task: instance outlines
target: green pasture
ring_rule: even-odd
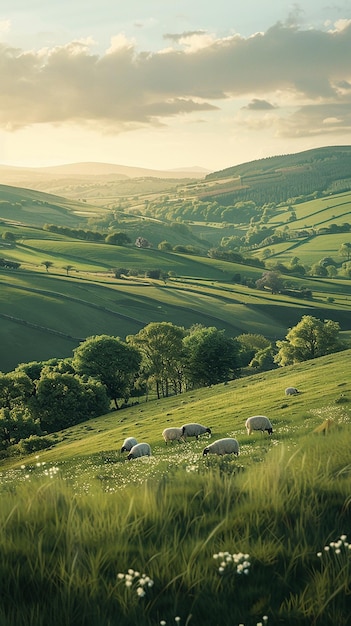
[[[276,244],[266,247],[274,251],[270,258],[281,261],[282,263],[289,264],[294,257],[298,257],[301,263],[310,266],[319,262],[323,257],[332,257],[336,263],[341,264],[346,261],[346,257],[339,256],[338,251],[343,243],[351,243],[351,233],[332,233],[334,234],[317,235],[319,236],[291,240]],[[264,247],[255,253],[261,258]]]
[[[60,626],[64,623],[85,626],[157,626],[164,623],[185,626],[221,626],[271,624],[311,626],[348,626],[350,614],[350,454],[351,386],[348,371],[351,350],[315,360],[157,401],[151,401],[113,412],[58,433],[52,448],[34,455],[3,459],[0,466],[0,575],[2,594],[0,621],[8,626]],[[212,436],[166,446],[161,435],[164,427],[195,421],[212,428]],[[240,457],[202,457],[203,448],[219,437],[236,437],[240,446]],[[126,435],[151,443],[152,456],[128,462],[119,449]],[[258,432],[248,436],[244,427],[247,416],[261,413],[270,417],[274,431],[272,436]],[[287,386],[297,386],[301,394],[287,398],[284,391]],[[328,424],[325,436],[320,429]]]
[[[338,416],[349,415],[351,408],[351,383],[348,373],[351,349],[298,364],[237,379],[228,383],[194,390],[164,399],[149,401],[141,400],[140,404],[115,411],[62,431],[57,437],[58,442],[53,449],[39,452],[41,460],[51,464],[106,451],[117,453],[125,437],[134,436],[139,441],[149,441],[155,456],[175,455],[179,449],[190,449],[199,455],[208,443],[208,434],[198,440],[190,440],[185,444],[170,444],[166,447],[162,437],[162,430],[169,426],[178,426],[190,422],[199,422],[212,428],[211,440],[223,437],[235,437],[244,446],[265,442],[266,452],[273,447],[275,438],[288,442],[293,431],[301,438],[304,430],[307,435],[328,418],[338,420]],[[256,414],[266,415],[270,418],[275,430],[273,440],[259,432],[248,436],[245,429],[245,422],[248,416]],[[20,468],[22,459],[11,458],[2,462],[4,468]],[[284,389],[289,386],[296,387],[301,392],[295,396],[285,396]],[[35,462],[34,454],[26,459],[27,464]],[[117,455],[120,462],[126,457]]]
[[[94,217],[101,214],[105,210],[88,203],[72,200],[59,196],[24,188],[0,185],[0,215],[2,219],[21,223],[25,225],[33,225],[41,228],[45,223],[56,223],[54,224],[76,227],[86,225],[88,217]]]
[[[33,267],[38,266],[44,261],[48,260],[52,262],[51,273],[62,269],[63,265],[72,264],[76,270],[85,271],[104,271],[120,267],[135,270],[145,271],[153,269],[160,269],[164,272],[172,272],[177,276],[197,277],[204,279],[225,279],[230,280],[238,268],[244,272],[247,277],[259,277],[262,273],[261,269],[248,266],[244,268],[235,264],[206,257],[201,257],[162,251],[154,249],[141,249],[134,246],[126,247],[63,239],[59,240],[45,239],[28,239],[23,243],[17,243],[16,247],[6,250],[6,258],[20,262],[27,263]]]
[[[294,228],[301,228],[305,226],[316,229],[329,226],[332,224],[336,224],[340,225],[346,222],[350,222],[351,214],[351,193],[345,194],[338,194],[308,202],[294,205],[294,210],[296,213],[297,221],[293,223]]]
[[[280,224],[288,224],[291,229],[313,228],[317,229],[330,226],[332,224],[336,224],[340,225],[346,222],[350,223],[351,215],[351,192],[336,194],[308,201],[284,206],[281,212],[277,208],[277,213],[267,222],[271,226],[277,226]],[[292,209],[296,215],[296,220],[292,222],[289,221]]]
[[[52,206],[59,206],[59,216],[75,215],[81,206],[73,201],[32,191],[2,186],[0,190],[3,206],[10,202],[17,221],[25,208],[33,218],[33,225],[0,223],[0,235],[8,229],[17,236],[16,246],[1,249],[2,256],[22,264],[19,270],[0,270],[1,341],[0,370],[9,371],[19,362],[46,359],[58,356],[69,356],[80,340],[88,336],[106,333],[123,338],[135,333],[151,321],[168,321],[187,328],[196,323],[223,329],[231,336],[249,332],[261,333],[273,341],[283,338],[290,327],[295,325],[305,313],[340,322],[343,334],[351,332],[349,313],[351,282],[339,277],[334,280],[309,277],[300,278],[287,275],[284,279],[290,288],[311,288],[313,299],[305,300],[255,290],[239,283],[254,282],[262,276],[263,269],[199,256],[160,251],[156,248],[140,249],[134,246],[122,247],[74,240],[39,229],[36,214],[43,216],[43,222],[53,223]],[[278,261],[288,264],[295,255],[304,263],[310,265],[326,256],[332,256],[336,262],[343,262],[336,252],[349,237],[347,233],[286,242],[272,246],[274,253],[267,262]],[[351,194],[340,194],[295,206],[300,221],[309,215],[326,212],[326,202],[346,205]],[[122,267],[139,273],[141,277],[125,280],[115,280],[112,269]],[[145,279],[143,273],[156,268],[171,276],[165,282]],[[166,240],[173,230],[182,238],[182,225],[157,224]],[[232,227],[209,223],[210,230],[229,235]],[[152,222],[146,219],[142,227],[152,229]],[[201,225],[201,236],[205,238],[206,225]],[[47,261],[53,264],[47,270],[43,264]],[[135,228],[140,224],[131,216]],[[66,220],[65,225],[78,225]],[[89,214],[89,206],[82,206]],[[261,258],[262,248],[256,253]],[[86,226],[85,217],[81,225]],[[296,221],[289,226],[295,228]]]
[[[71,351],[82,340],[91,335],[108,334],[124,338],[130,334],[134,334],[151,321],[168,321],[188,329],[195,323],[224,329],[230,336],[251,332],[260,333],[274,341],[285,336],[288,328],[292,327],[306,314],[339,321],[343,332],[350,330],[349,308],[351,293],[351,282],[346,280],[287,278],[292,288],[309,287],[313,293],[312,300],[304,300],[258,290],[227,281],[234,269],[255,280],[262,275],[261,269],[200,257],[196,258],[150,251],[118,248],[117,252],[125,255],[124,262],[119,257],[117,266],[131,266],[138,257],[143,260],[142,266],[146,269],[156,257],[165,263],[177,263],[184,275],[161,281],[140,278],[117,280],[100,265],[94,268],[84,258],[80,271],[70,256],[55,257],[54,265],[47,272],[38,259],[50,259],[49,253],[33,257],[39,264],[26,266],[35,270],[0,270],[0,312],[7,324],[1,323],[0,332],[3,349],[1,353],[0,369],[8,372],[19,363],[31,360],[44,360],[58,356],[71,356]],[[94,250],[101,246],[82,243],[75,247],[76,251]],[[33,329],[38,339],[35,349],[35,357],[31,358]],[[60,251],[71,250],[71,245],[57,241]],[[73,266],[68,276],[63,268],[67,262]],[[55,353],[61,335],[63,347]],[[110,246],[102,245],[101,249],[109,253]],[[14,250],[23,252],[24,248],[20,246]],[[193,270],[197,277],[188,277]],[[20,338],[14,345],[13,336]],[[332,294],[333,302],[327,301]],[[211,272],[215,280],[210,279]]]

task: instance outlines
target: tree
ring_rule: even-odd
[[[67,276],[68,276],[70,271],[75,268],[71,265],[66,265],[62,267],[64,268],[63,269],[67,270],[66,271]]]
[[[31,435],[41,435],[42,433],[40,426],[39,421],[33,417],[29,409],[25,407],[16,406],[12,409],[4,408],[0,409],[0,449],[5,449],[12,445],[17,443],[22,439],[27,438]]]
[[[311,359],[342,350],[348,346],[339,339],[340,323],[330,320],[323,321],[312,316],[305,315],[296,326],[290,329],[286,336],[285,340],[275,342],[279,351],[273,360],[281,366],[284,366]]]
[[[185,335],[184,328],[176,326],[169,322],[151,322],[135,335],[127,336],[127,342],[137,347],[141,352],[143,359],[142,367],[146,378],[150,381],[154,381],[156,385],[156,389],[157,397],[168,397],[171,385],[175,393],[181,392],[182,388],[183,360],[183,339]]]
[[[105,241],[105,243],[119,246],[123,246],[131,243],[131,240],[127,234],[122,232],[114,232],[106,236]]]
[[[271,347],[271,342],[262,335],[251,333],[245,333],[236,337],[236,339],[239,343],[240,349],[240,360],[242,366],[247,366],[255,356],[257,352],[265,349]]]
[[[49,268],[53,266],[53,263],[54,262],[46,260],[48,261],[43,261],[41,264],[45,266],[47,273],[49,269]]]
[[[265,348],[258,350],[255,354],[252,360],[250,361],[249,366],[251,368],[263,371],[269,370],[275,367],[274,358],[274,351],[272,345],[270,345]]]
[[[335,265],[327,265],[326,268],[328,276],[328,277],[333,278],[334,278],[338,275],[338,271]]]
[[[283,282],[278,273],[273,271],[267,271],[262,274],[262,277],[256,281],[256,285],[258,289],[270,289],[273,294],[277,293],[281,290],[283,286]]]
[[[341,245],[338,252],[339,255],[344,257],[345,255],[346,257],[348,262],[350,260],[351,254],[351,243],[347,242]]]
[[[113,270],[115,278],[119,279],[128,275],[128,270],[127,268],[119,267],[120,268],[116,268]]]
[[[238,376],[239,372],[239,342],[235,339],[226,337],[224,331],[213,327],[196,327],[184,340],[184,346],[186,350],[186,366],[185,371],[188,382],[193,386],[206,386],[223,382]]]
[[[36,388],[35,403],[33,401],[33,411],[39,419],[42,429],[49,432],[53,432],[79,423],[105,413],[109,410],[110,401],[107,395],[106,388],[101,382],[90,378],[84,380],[78,376],[67,373],[59,373],[44,367]]]
[[[0,372],[0,408],[6,408],[10,410],[19,405],[24,405],[33,394],[34,390],[34,386],[32,381],[26,373],[18,371],[19,372],[10,372],[6,374]]]
[[[160,250],[167,251],[171,251],[173,247],[171,243],[169,241],[165,240],[158,244],[158,249]]]
[[[311,276],[325,277],[328,275],[326,268],[318,263],[317,263],[313,265],[312,266],[310,272]]]
[[[74,350],[72,364],[77,373],[95,378],[104,384],[107,390],[108,396],[114,401],[116,409],[118,409],[118,400],[123,399],[127,400],[130,396],[134,381],[139,369],[141,361],[141,354],[135,347],[123,342],[120,338],[106,335],[89,337]]]

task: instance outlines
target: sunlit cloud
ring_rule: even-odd
[[[37,124],[74,124],[97,129],[101,132],[115,134],[139,128],[160,127],[178,116],[196,116],[199,112],[219,115],[226,102],[253,114],[242,121],[250,129],[273,127],[278,136],[302,137],[351,127],[351,20],[340,20],[328,30],[302,30],[296,26],[298,11],[288,25],[277,23],[266,31],[246,37],[236,34],[221,39],[203,30],[185,31],[179,34],[168,33],[165,37],[170,43],[170,47],[154,52],[148,51],[138,52],[135,41],[122,33],[115,34],[104,54],[94,54],[95,40],[91,37],[73,40],[65,45],[26,51],[0,44],[0,62],[2,70],[0,97],[0,128],[11,131]],[[274,117],[266,114],[274,110]],[[243,100],[249,100],[243,107]]]

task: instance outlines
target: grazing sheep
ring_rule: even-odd
[[[223,438],[216,441],[206,447],[203,452],[203,456],[206,456],[208,454],[215,454],[219,455],[230,454],[239,455],[239,444],[237,440],[233,438]]]
[[[295,395],[299,393],[300,393],[298,389],[294,387],[289,387],[285,389],[285,395]]]
[[[135,459],[144,456],[151,456],[151,448],[149,444],[144,442],[142,443],[136,444],[136,445],[132,447],[127,457],[128,460]]]
[[[182,432],[182,428],[176,427],[169,427],[165,429],[164,429],[162,433],[162,435],[165,441],[166,445],[169,442],[177,441],[180,442],[180,440],[184,441],[183,433]]]
[[[199,435],[201,435],[207,433],[211,434],[211,429],[208,427],[202,426],[201,424],[193,423],[189,423],[191,424],[186,424],[182,426],[182,435],[186,441],[186,437],[194,437],[198,440]]]
[[[127,451],[129,452],[132,448],[133,446],[137,445],[138,442],[137,441],[134,437],[129,437],[124,440],[124,441],[121,448],[121,453]]]
[[[245,425],[247,430],[247,434],[249,435],[255,430],[259,430],[263,432],[267,431],[270,436],[273,432],[272,424],[269,419],[265,416],[258,415],[260,416],[255,416],[249,417],[246,421]]]

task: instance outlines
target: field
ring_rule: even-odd
[[[156,248],[140,249],[132,245],[125,247],[82,241],[42,229],[43,224],[55,222],[59,214],[59,225],[67,220],[66,226],[88,228],[88,218],[81,215],[84,204],[33,191],[2,186],[3,206],[12,205],[7,210],[12,219],[5,218],[0,225],[0,236],[9,233],[16,237],[15,245],[1,238],[3,256],[11,261],[21,263],[19,270],[0,268],[0,313],[1,317],[0,336],[1,340],[0,371],[10,371],[20,362],[69,356],[82,339],[92,335],[106,333],[123,338],[138,331],[150,321],[168,321],[187,328],[196,323],[223,329],[232,336],[247,332],[259,332],[274,341],[285,337],[288,328],[296,324],[305,313],[338,321],[345,336],[351,333],[349,310],[351,290],[350,279],[340,276],[335,279],[324,278],[283,276],[289,286],[295,289],[306,288],[311,290],[312,298],[305,300],[259,291],[246,286],[247,281],[252,284],[262,276],[262,268],[210,258],[204,253],[196,255],[163,251]],[[293,257],[298,257],[302,263],[311,264],[326,256],[331,256],[340,266],[344,259],[338,253],[339,248],[348,238],[347,232],[295,239],[273,246],[267,264],[277,261],[289,264]],[[181,224],[163,224],[159,236],[196,243],[197,237],[191,238],[191,229]],[[325,207],[325,201],[321,199],[296,205],[297,223],[301,224]],[[210,239],[217,233],[217,241],[231,230],[228,225],[203,224],[200,231],[204,241],[206,227],[211,232]],[[145,272],[159,269],[168,279],[157,280],[145,278]],[[122,280],[114,278],[114,268],[127,268],[131,275]],[[350,195],[341,194],[328,201],[336,204],[349,202]],[[251,254],[261,258],[265,248],[261,248]],[[106,213],[106,208],[94,207],[99,216]],[[145,221],[141,221],[142,229],[145,234]],[[138,221],[132,217],[133,229]]]
[[[351,622],[351,542],[350,453],[351,391],[350,350],[166,398],[142,397],[134,404],[53,434],[49,448],[27,456],[19,452],[0,458],[0,626],[9,626],[215,626],[348,626]],[[351,194],[348,190],[349,147],[307,152],[301,165],[301,155],[268,159],[194,181],[115,178],[63,175],[52,178],[28,175],[36,190],[0,185],[0,257],[21,267],[0,267],[0,372],[10,372],[20,363],[72,355],[72,351],[88,336],[106,334],[123,338],[139,331],[150,322],[168,321],[188,329],[195,324],[223,329],[229,336],[257,332],[275,343],[305,315],[339,321],[342,339],[351,338],[351,281],[342,267],[341,245],[351,241],[349,232],[318,233],[318,229],[350,222]],[[337,278],[281,274],[287,288],[311,291],[306,299],[254,288],[265,268],[254,263],[268,253],[262,245],[248,251],[254,262],[235,263],[208,255],[209,248],[219,246],[223,237],[246,236],[253,224],[215,221],[217,194],[244,192],[267,203],[291,188],[307,195],[319,190],[315,199],[282,202],[260,228],[290,228],[290,240],[269,246],[267,267],[276,262],[288,265],[295,256],[307,267],[331,256],[339,267]],[[163,428],[196,421],[212,428],[212,435],[165,446]],[[241,448],[239,457],[203,455],[204,447],[222,437],[236,437]],[[82,231],[126,232],[133,242],[124,247],[83,240]],[[129,461],[119,448],[127,435],[151,444],[152,456]],[[245,419],[254,414],[268,415],[275,432],[246,434]],[[211,192],[211,220],[196,214],[197,200]],[[81,234],[58,234],[43,228],[46,223],[81,230]],[[157,249],[163,240],[193,248],[191,252]],[[145,236],[153,245],[142,250],[133,244],[137,236]],[[284,391],[287,386],[297,387],[301,393],[290,397]],[[150,277],[149,272],[160,270],[160,279]],[[115,278],[117,268],[123,268],[122,277]]]
[[[284,337],[288,328],[294,325],[306,314],[339,321],[343,333],[349,333],[351,329],[349,310],[351,291],[351,281],[336,281],[317,279],[295,279],[291,284],[307,286],[313,290],[313,299],[305,300],[257,291],[229,281],[235,269],[258,279],[263,272],[257,268],[238,266],[223,261],[166,254],[158,251],[140,251],[101,246],[101,256],[105,260],[99,264],[97,255],[94,267],[94,244],[73,244],[75,267],[80,267],[79,271],[73,269],[68,276],[63,268],[56,268],[58,256],[48,252],[41,255],[36,251],[38,266],[32,265],[30,270],[0,270],[1,336],[2,348],[0,366],[1,371],[10,371],[20,362],[70,356],[74,348],[86,337],[101,334],[109,334],[123,338],[130,334],[134,334],[151,321],[168,321],[187,328],[196,323],[224,329],[233,337],[245,332],[258,332],[274,341]],[[135,278],[116,280],[106,268],[108,259],[112,261],[113,254],[117,265],[153,267],[163,264],[182,274],[164,281]],[[39,258],[46,259],[55,258],[55,264],[48,272],[39,263]],[[61,251],[60,262],[73,260],[73,254],[65,257]],[[79,246],[87,256],[78,257]],[[333,302],[327,300],[332,296]]]
[[[348,372],[351,350],[293,366],[187,393],[159,401],[143,402],[58,433],[55,446],[36,455],[3,460],[0,477],[1,571],[2,597],[0,623],[9,626],[59,626],[63,623],[90,626],[154,626],[165,623],[193,626],[222,626],[263,624],[345,626],[350,622],[350,452],[351,386]],[[161,437],[163,427],[197,421],[212,427],[212,436],[166,446]],[[236,437],[240,445],[240,457],[202,457],[204,447],[219,437]],[[152,445],[152,456],[129,462],[119,450],[125,437],[131,435]],[[274,427],[273,435],[258,433],[246,435],[245,418],[256,413],[269,415]],[[297,396],[285,397],[284,388],[293,384],[301,391]]]

